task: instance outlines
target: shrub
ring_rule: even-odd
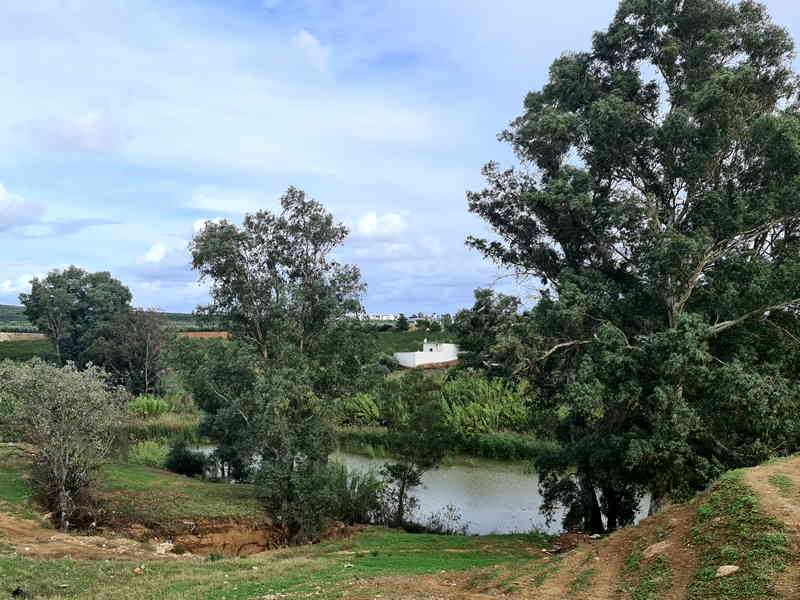
[[[351,425],[367,425],[376,423],[380,416],[380,411],[377,403],[372,395],[367,393],[359,393],[342,399],[341,398],[338,404],[339,419],[342,424]]]
[[[465,434],[487,433],[506,430],[511,431],[523,431],[527,429],[529,422],[527,399],[530,394],[529,387],[524,383],[514,385],[502,379],[489,379],[470,372],[443,383],[441,389],[444,417],[449,428],[456,433]]]
[[[122,388],[109,388],[106,374],[94,366],[80,372],[71,362],[61,369],[36,359],[28,363],[18,364],[7,361],[0,364],[0,397],[11,398],[14,405],[12,419],[23,435],[35,448],[33,480],[44,502],[53,513],[56,525],[66,528],[82,497],[88,490],[98,471],[110,454],[125,416],[128,396]]]
[[[191,450],[185,440],[180,440],[172,446],[166,458],[165,465],[168,470],[183,475],[191,477],[202,475],[205,471],[208,460],[206,456],[200,452]]]
[[[163,415],[169,412],[171,407],[168,401],[160,397],[152,395],[140,395],[132,400],[129,407],[132,414],[139,418],[151,418]]]
[[[331,489],[334,503],[331,512],[333,518],[348,524],[365,523],[372,522],[381,507],[380,499],[382,495],[384,484],[375,472],[369,471],[348,470],[346,466],[338,463],[331,463],[328,467],[329,485]]]
[[[130,463],[156,468],[164,468],[166,463],[167,457],[170,451],[169,447],[163,442],[152,440],[145,440],[135,444],[130,450],[128,459]]]

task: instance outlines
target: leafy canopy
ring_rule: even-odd
[[[796,345],[800,299],[800,116],[798,79],[791,69],[793,43],[786,31],[772,23],[764,6],[752,1],[694,0],[623,0],[608,30],[595,34],[591,52],[565,53],[551,65],[548,84],[525,98],[523,113],[499,136],[514,148],[522,167],[502,170],[493,162],[485,167],[486,189],[468,194],[470,210],[488,221],[497,236],[491,239],[470,238],[468,243],[494,262],[542,282],[542,298],[525,321],[495,343],[498,361],[537,380],[542,390],[538,408],[543,433],[562,441],[562,450],[539,462],[547,499],[572,503],[572,522],[602,530],[601,512],[611,528],[630,521],[639,498],[648,491],[657,505],[663,497],[699,487],[722,470],[800,447],[797,424]],[[783,410],[784,423],[774,428],[776,408]]]

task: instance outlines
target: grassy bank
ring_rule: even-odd
[[[537,457],[551,445],[547,442],[543,442],[522,434],[508,433],[491,433],[489,434],[463,435],[454,437],[451,453],[476,458],[507,461],[528,461]],[[392,455],[393,448],[398,446],[402,434],[382,428],[339,428],[336,433],[339,448],[343,451],[372,456]]]
[[[465,571],[486,570],[489,581],[511,569],[518,572],[540,559],[531,556],[529,548],[539,546],[543,540],[529,536],[493,536],[473,538],[414,535],[378,528],[371,528],[356,537],[304,547],[274,551],[248,558],[218,560],[211,562],[162,560],[145,562],[117,561],[36,560],[13,555],[0,555],[0,581],[10,589],[20,586],[33,598],[97,600],[126,598],[186,600],[240,600],[263,598],[288,600],[300,598],[375,598],[376,582],[385,577],[409,577],[417,585],[425,585],[421,577],[434,574],[438,577],[448,574],[455,581],[468,581]]]

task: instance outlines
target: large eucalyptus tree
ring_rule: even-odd
[[[591,51],[564,54],[551,65],[548,84],[525,97],[524,112],[499,137],[513,145],[521,165],[504,171],[493,162],[485,167],[486,189],[468,195],[470,210],[487,220],[497,235],[492,239],[469,239],[468,243],[499,264],[542,282],[542,297],[531,317],[530,328],[499,342],[497,352],[523,376],[537,377],[544,391],[539,408],[543,432],[562,441],[562,450],[539,460],[546,499],[570,504],[569,522],[597,530],[629,522],[640,497],[649,491],[656,507],[663,498],[690,492],[724,469],[800,448],[796,375],[800,286],[800,117],[797,76],[792,72],[793,42],[757,2],[716,0],[623,0],[608,30],[595,34]]]

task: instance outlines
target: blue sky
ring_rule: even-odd
[[[370,312],[452,311],[471,304],[473,288],[493,285],[525,295],[533,291],[515,287],[463,243],[466,235],[487,232],[484,224],[466,211],[465,191],[481,187],[480,167],[488,161],[514,162],[509,149],[495,140],[496,133],[519,114],[524,93],[545,83],[548,65],[563,51],[589,48],[592,31],[606,27],[616,9],[617,0],[386,0],[194,0],[4,0],[0,14],[0,303],[16,303],[31,277],[73,263],[90,270],[109,270],[133,290],[135,305],[189,311],[208,297],[189,266],[187,243],[199,221],[220,217],[239,222],[245,212],[276,208],[279,195],[290,185],[303,188],[353,230],[339,257],[359,265],[369,288],[364,304]],[[800,39],[800,4],[793,0],[767,0],[774,19]]]

